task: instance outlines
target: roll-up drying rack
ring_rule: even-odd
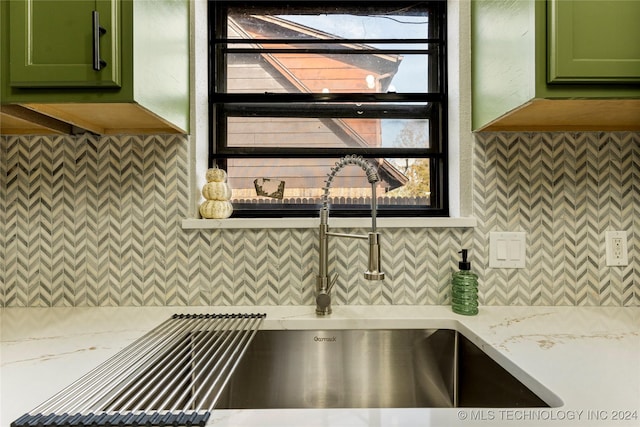
[[[12,423],[12,427],[103,426],[204,426],[227,382],[255,335],[266,314],[176,314],[46,401]]]

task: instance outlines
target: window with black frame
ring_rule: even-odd
[[[233,192],[234,217],[315,216],[320,205],[324,182],[333,165],[344,155],[360,155],[377,166],[380,180],[376,187],[379,216],[447,216],[446,55],[446,1],[265,1],[259,2],[210,0],[209,5],[210,53],[209,115],[210,119],[210,163],[226,169]],[[337,176],[331,185],[330,200],[332,216],[369,215],[371,188],[360,167],[347,167]]]

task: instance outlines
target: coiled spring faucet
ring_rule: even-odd
[[[323,192],[323,200],[320,212],[319,239],[319,271],[316,281],[316,314],[321,315],[332,314],[330,293],[337,279],[337,273],[330,281],[328,270],[328,236],[364,239],[368,239],[369,246],[368,269],[363,273],[366,280],[383,280],[385,276],[380,269],[380,255],[379,236],[376,223],[376,183],[380,181],[376,168],[360,156],[353,155],[341,158],[330,171]],[[372,222],[371,231],[366,235],[335,233],[329,231],[328,220],[329,213],[328,202],[329,189],[334,178],[339,171],[347,165],[357,165],[365,171],[368,181],[371,185],[371,216]]]

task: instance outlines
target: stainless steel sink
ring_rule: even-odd
[[[446,329],[396,329],[390,330],[261,330],[257,334],[222,393],[216,405],[216,409],[323,408],[495,407],[549,407],[545,402],[459,332]]]

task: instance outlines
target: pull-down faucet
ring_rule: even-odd
[[[319,239],[319,271],[316,281],[316,314],[321,315],[327,315],[332,313],[330,292],[337,279],[337,274],[330,280],[328,272],[328,236],[364,239],[368,239],[369,247],[368,269],[363,273],[366,280],[383,280],[385,276],[380,269],[380,257],[379,234],[376,227],[376,193],[375,184],[380,181],[375,167],[366,161],[360,156],[345,156],[336,163],[328,176],[323,192],[323,202],[320,212]],[[358,165],[365,171],[368,181],[371,185],[371,212],[372,224],[371,231],[366,235],[335,233],[329,231],[328,220],[329,213],[328,202],[329,189],[334,178],[339,171],[347,165]]]

